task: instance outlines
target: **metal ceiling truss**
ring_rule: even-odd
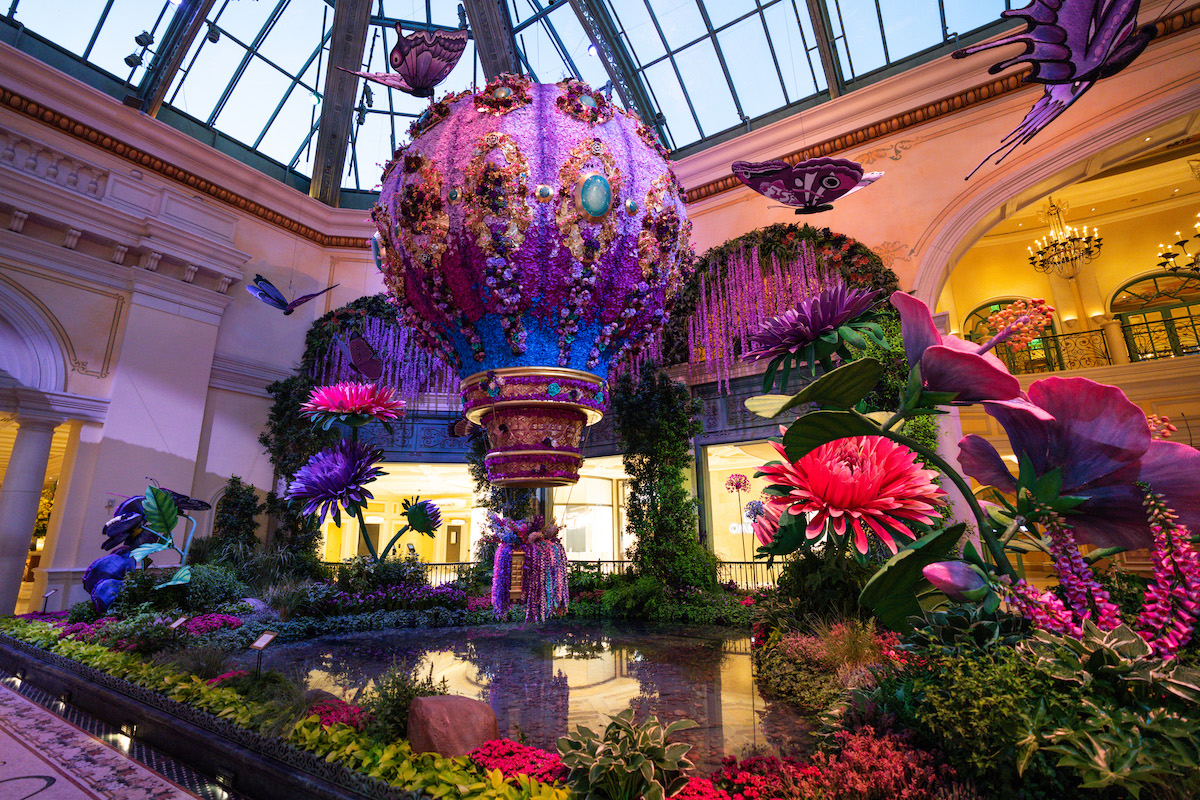
[[[655,110],[655,106],[642,82],[632,58],[624,46],[617,28],[605,5],[597,0],[570,0],[571,7],[591,42],[601,54],[604,67],[624,107],[636,113],[646,125],[655,130],[661,142],[665,144],[667,140],[663,116]]]
[[[137,91],[124,99],[125,104],[136,107],[151,116],[156,116],[164,101],[167,92],[186,55],[205,24],[206,19],[216,0],[182,0],[163,37],[162,43],[155,52],[150,65],[144,74]]]
[[[520,72],[512,26],[504,0],[463,0],[475,42],[475,48],[486,77],[489,81],[499,74]]]
[[[309,195],[333,207],[338,207],[342,176],[350,143],[359,77],[345,71],[358,69],[365,47],[371,12],[372,0],[339,0],[335,6],[319,126]]]

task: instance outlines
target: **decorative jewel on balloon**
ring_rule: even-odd
[[[882,178],[883,172],[865,173],[861,165],[847,159],[819,157],[802,161],[793,166],[781,160],[754,163],[742,161],[734,162],[731,166],[733,172],[743,183],[763,195],[795,209],[795,214],[812,214],[831,210],[834,202]]]
[[[395,28],[400,36],[390,55],[390,64],[395,73],[374,73],[344,70],[358,76],[407,93],[415,96],[432,98],[434,87],[448,76],[463,54],[470,34],[466,28],[452,31],[440,30],[418,30],[406,36],[402,33],[401,23],[397,22]]]
[[[1035,0],[1025,8],[1000,12],[1003,18],[1021,18],[1027,24],[1025,30],[956,51],[951,55],[961,59],[981,51],[1018,43],[1026,48],[1021,54],[997,63],[988,69],[992,75],[1021,62],[1029,62],[1032,71],[1023,81],[1046,84],[1044,93],[1019,125],[968,175],[967,180],[993,156],[1004,151],[995,163],[999,164],[1018,146],[1028,142],[1084,94],[1097,80],[1117,74],[1139,56],[1156,34],[1156,24],[1136,26],[1140,0]]]

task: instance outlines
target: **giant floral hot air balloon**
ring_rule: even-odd
[[[554,85],[533,84],[523,77],[503,75],[479,92],[453,95],[436,104],[414,125],[415,139],[385,167],[380,202],[373,211],[378,260],[390,294],[423,347],[445,359],[459,374],[466,415],[487,428],[489,445],[486,463],[493,484],[528,487],[562,485],[577,481],[583,428],[599,420],[607,407],[607,376],[610,365],[642,348],[664,324],[691,262],[689,231],[680,187],[653,132],[584,84],[571,79]]]

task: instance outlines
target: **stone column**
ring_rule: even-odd
[[[0,614],[8,614],[14,611],[18,598],[47,469],[54,431],[62,420],[22,414],[18,418],[18,429],[0,490]]]
[[[1131,363],[1120,320],[1113,319],[1102,322],[1101,326],[1108,349],[1112,364],[1117,365]]]

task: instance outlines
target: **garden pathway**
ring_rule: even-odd
[[[118,732],[88,732],[15,692],[9,686],[15,679],[9,678],[0,687],[0,800],[190,800],[201,797],[136,762],[128,755],[132,741]],[[204,793],[210,798],[224,794],[210,790]]]

